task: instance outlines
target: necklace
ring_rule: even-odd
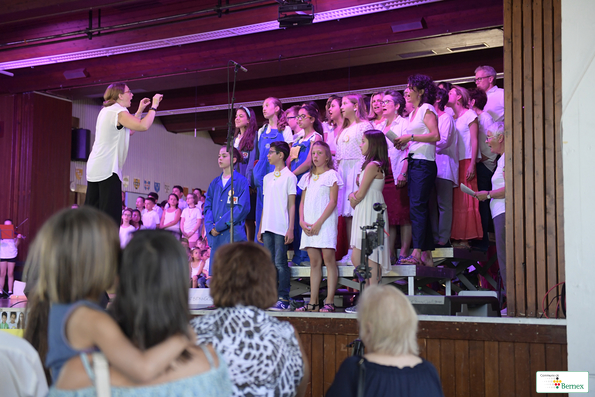
[[[316,181],[319,179],[319,174],[314,174],[312,178],[315,182]]]
[[[274,177],[278,178],[279,177],[281,176],[281,172],[279,171],[274,171]]]

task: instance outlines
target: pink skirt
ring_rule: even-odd
[[[466,240],[482,238],[483,232],[479,210],[479,201],[473,197],[462,192],[459,186],[453,189],[453,217],[451,233],[451,239],[456,240]],[[477,184],[477,179],[476,175],[471,181],[466,180],[466,171],[472,159],[459,160],[459,181],[474,191],[478,191]]]

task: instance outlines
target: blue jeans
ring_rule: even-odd
[[[302,229],[299,223],[299,209],[301,201],[302,195],[300,190],[299,194],[296,194],[295,203],[296,212],[295,216],[294,229],[294,237],[293,246],[294,252],[293,263],[298,265],[302,262],[309,261],[309,257],[307,251],[299,249],[301,244]]]
[[[430,251],[434,249],[434,243],[429,210],[429,200],[432,189],[435,183],[437,172],[437,167],[435,161],[422,160],[410,158],[408,166],[408,189],[410,201],[410,217],[412,225],[412,240],[414,249],[421,249],[421,251]]]
[[[288,265],[287,254],[287,247],[285,244],[285,236],[284,236],[269,232],[263,232],[262,237],[264,247],[270,251],[274,263],[277,270],[278,292],[279,300],[289,301],[290,282],[291,272]]]

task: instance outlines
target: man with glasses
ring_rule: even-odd
[[[504,90],[495,85],[495,81],[497,73],[493,67],[489,66],[478,66],[475,71],[475,81],[477,88],[483,91],[487,94],[488,100],[483,110],[490,114],[495,122],[504,121]]]

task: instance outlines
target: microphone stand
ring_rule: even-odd
[[[228,61],[228,68],[231,62],[234,64],[234,76],[232,93],[230,105],[228,111],[228,123],[227,146],[227,152],[230,156],[230,196],[230,243],[234,243],[234,176],[233,147],[232,143],[234,132],[234,126],[232,126],[233,109],[234,109],[237,74],[241,66],[233,61]]]

